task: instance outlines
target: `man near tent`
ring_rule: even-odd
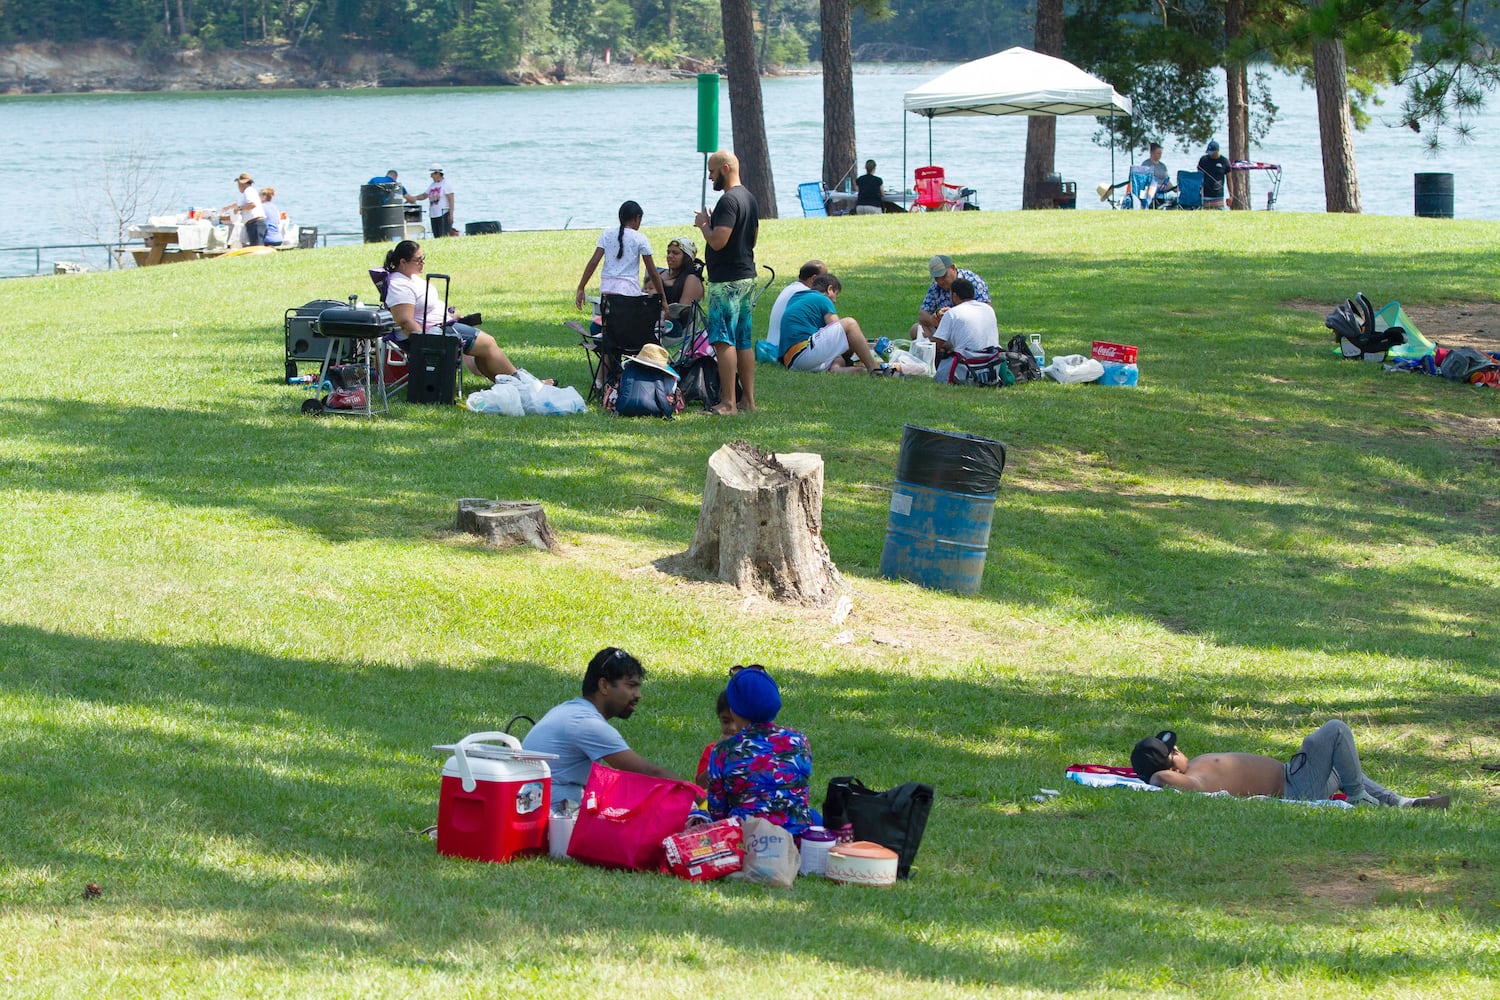
[[[714,346],[720,376],[721,396],[719,405],[704,412],[725,415],[755,409],[753,389],[755,363],[752,338],[752,311],[756,269],[754,251],[758,237],[758,204],[753,194],[740,183],[738,159],[732,152],[718,151],[710,155],[706,170],[715,190],[723,193],[711,214],[704,208],[695,214],[695,224],[703,234],[709,283],[707,313],[709,342]]]
[[[1211,140],[1206,147],[1206,153],[1198,162],[1198,169],[1203,175],[1203,208],[1208,209],[1227,209],[1229,205],[1226,189],[1225,181],[1230,169],[1229,161],[1221,155],[1219,143],[1215,140]]]
[[[827,266],[822,261],[812,260],[804,264],[799,271],[797,280],[788,284],[779,294],[772,307],[770,314],[767,341],[775,351],[778,359],[781,353],[780,347],[781,327],[786,308],[791,298],[800,292],[810,290],[812,280],[819,275],[827,273]]]
[[[522,742],[523,749],[558,755],[551,767],[553,803],[566,799],[578,803],[592,767],[598,762],[615,769],[674,779],[678,776],[632,751],[621,734],[606,720],[630,718],[639,702],[645,671],[639,660],[622,649],[609,646],[595,655],[588,665],[582,683],[582,696],[555,706],[530,729]]]
[[[987,285],[979,276],[970,270],[958,268],[949,255],[935,255],[929,262],[930,286],[919,308],[919,321],[912,331],[912,338],[923,337],[932,338],[945,311],[952,306],[954,301],[950,290],[954,279],[961,278],[968,280],[974,288],[974,299],[988,305],[991,300]]]

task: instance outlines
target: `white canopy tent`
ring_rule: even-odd
[[[1020,47],[1015,47],[956,67],[904,95],[904,110],[929,119],[929,164],[932,159],[932,118],[953,116],[1064,115],[1084,114],[1098,116],[1131,115],[1132,101],[1116,92],[1113,87],[1065,60]],[[903,176],[906,176],[906,130],[903,124]],[[1113,147],[1111,143],[1111,176],[1113,172]]]

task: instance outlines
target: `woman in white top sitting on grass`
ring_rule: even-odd
[[[628,200],[619,207],[619,228],[603,230],[578,286],[575,297],[575,305],[580,308],[584,306],[587,285],[602,261],[604,265],[600,280],[601,296],[615,295],[638,296],[642,294],[640,276],[643,261],[651,285],[662,300],[663,319],[666,318],[666,293],[652,256],[653,252],[648,239],[638,231],[643,218],[643,210],[638,203]]]
[[[425,263],[425,255],[416,241],[402,240],[388,253],[384,263],[388,276],[384,300],[394,322],[406,333],[447,333],[461,339],[463,354],[472,360],[477,373],[488,378],[515,374],[517,369],[492,336],[445,313],[443,298],[431,293],[427,282],[421,277]]]

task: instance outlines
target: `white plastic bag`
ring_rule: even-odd
[[[515,385],[508,380],[503,382],[498,379],[493,386],[487,389],[472,393],[466,399],[466,405],[469,410],[484,413],[494,413],[506,416],[521,416],[525,413],[520,395]]]
[[[575,388],[544,384],[522,368],[513,376],[518,388],[524,412],[529,415],[554,415],[586,412],[585,402]]]
[[[1075,354],[1054,357],[1051,363],[1043,369],[1044,373],[1060,383],[1080,383],[1096,381],[1104,374],[1102,363],[1095,359]]]

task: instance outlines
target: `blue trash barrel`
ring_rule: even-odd
[[[1454,175],[1450,173],[1414,173],[1414,213],[1416,217],[1439,218],[1454,218]]]
[[[969,594],[980,590],[998,485],[1007,455],[1003,442],[961,433],[941,431],[908,424],[904,427],[880,568],[882,576],[908,580],[923,586]]]

